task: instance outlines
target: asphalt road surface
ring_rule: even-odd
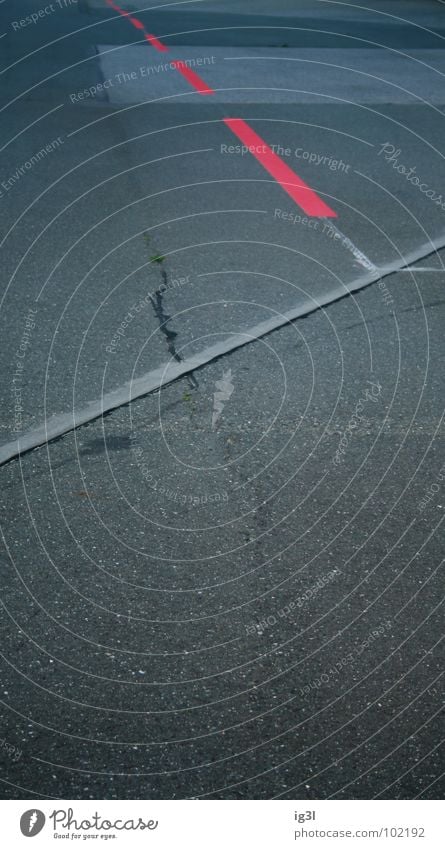
[[[2,370],[0,374],[1,580],[2,590],[0,792],[3,798],[443,799],[443,530],[445,467],[443,419],[445,190],[444,146],[445,4],[438,0],[374,0],[352,4],[327,0],[233,0],[169,3],[142,2],[5,0],[0,5],[0,209]]]

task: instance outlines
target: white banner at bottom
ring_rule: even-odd
[[[1,801],[2,845],[9,848],[26,845],[32,837],[36,849],[72,844],[94,846],[114,846],[118,849],[132,849],[143,845],[149,849],[178,849],[185,846],[195,849],[240,849],[245,846],[254,849],[290,849],[295,846],[311,849],[336,849],[341,846],[353,849],[380,847],[418,847],[422,849],[443,849],[445,845],[444,826],[445,803],[440,801],[254,801],[202,801],[196,800],[162,801],[111,801],[93,800],[69,801]]]
[[[443,849],[445,845],[444,826],[445,803],[440,801],[272,801],[209,801],[189,800],[133,801],[125,800],[55,801],[0,801],[2,832],[2,845],[8,848],[26,845],[32,837],[36,849],[72,844],[94,846],[114,846],[118,849],[135,849],[143,845],[149,849],[179,849],[186,846],[195,849],[244,849],[290,849],[295,846],[311,849],[335,849],[345,847],[368,849],[390,847],[429,849]]]

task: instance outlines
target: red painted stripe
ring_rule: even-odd
[[[124,16],[128,16],[130,13],[121,9],[120,7],[110,0],[106,0],[106,1],[113,9],[119,13]]]
[[[109,6],[122,15],[128,17],[130,22],[139,30],[146,31],[143,23],[137,19],[131,16],[129,12],[123,10],[111,0],[106,0]],[[160,52],[168,52],[168,47],[164,44],[152,34],[144,32],[144,36],[147,41]]]
[[[199,93],[204,95],[215,94],[214,90],[207,85],[198,74],[193,71],[181,60],[175,60],[172,64]]]
[[[161,42],[153,34],[147,33],[145,35],[146,40],[156,49],[162,52],[168,52],[168,47]]]
[[[333,210],[299,177],[283,162],[263,140],[244,120],[237,118],[224,118],[224,122],[246,147],[251,148],[250,152],[260,163],[264,168],[280,185],[283,189],[309,216],[320,217],[337,217],[337,213]]]
[[[137,29],[144,30],[145,28],[142,22],[135,18],[131,17],[129,19],[130,21]]]
[[[287,166],[244,120],[236,118],[224,118],[224,122],[249,150],[265,169],[280,185],[287,194],[309,215],[315,217],[337,217],[337,213],[333,210],[299,177]],[[182,60],[176,60],[172,64],[201,95],[215,94],[214,90],[207,85],[201,77],[192,70]],[[168,52],[168,48],[152,34],[146,33],[144,25],[137,19],[129,15],[111,0],[105,0],[109,5],[123,16],[129,16],[129,20],[136,28],[144,31],[145,39],[156,49],[162,52]]]

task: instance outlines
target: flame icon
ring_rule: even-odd
[[[234,390],[234,384],[231,382],[232,378],[231,368],[229,370],[223,373],[222,379],[215,382],[215,386],[218,391],[214,393],[214,402],[212,418],[212,429],[215,429],[218,421],[221,415],[225,405],[225,402],[229,400]]]
[[[20,821],[20,828],[23,835],[27,837],[33,837],[40,833],[45,823],[45,816],[43,812],[37,809],[31,809],[22,814]]]

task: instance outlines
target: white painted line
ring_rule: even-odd
[[[1,38],[6,37],[7,33],[3,33],[5,34],[0,35],[0,39],[3,39]]]
[[[403,269],[445,247],[445,234],[438,239],[425,243],[402,259],[396,260],[380,268],[361,276],[347,286],[339,286],[317,299],[308,299],[292,310],[260,323],[230,337],[225,341],[209,347],[196,355],[179,363],[171,361],[133,381],[88,403],[86,407],[68,414],[55,415],[38,427],[27,432],[15,440],[0,446],[0,466],[26,452],[43,445],[85,424],[101,417],[106,413],[123,406],[160,388],[228,353],[253,342],[297,319],[303,317],[346,297],[351,293],[366,288],[371,284]]]
[[[351,252],[358,263],[369,272],[376,273],[378,270],[374,263],[361,251],[356,247],[350,238],[345,236],[335,225],[330,219],[329,221],[329,225],[337,234],[341,240],[343,245]]]
[[[445,270],[444,268],[414,267],[406,267],[408,268],[401,269],[401,271],[406,272],[426,272],[443,273]]]

